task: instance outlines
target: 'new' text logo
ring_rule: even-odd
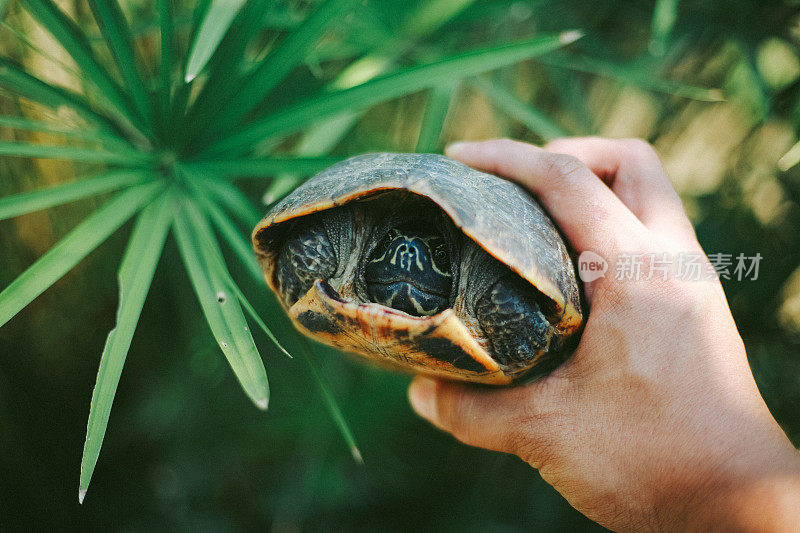
[[[608,269],[608,264],[604,258],[595,252],[589,251],[583,251],[578,258],[578,270],[580,279],[584,282],[591,282],[605,276],[605,274]]]

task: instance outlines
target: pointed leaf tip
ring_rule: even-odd
[[[258,408],[262,410],[267,410],[269,401],[267,397],[262,399],[256,400],[255,403]]]
[[[569,44],[583,37],[586,34],[581,30],[570,30],[560,33],[559,39],[562,44]]]
[[[359,449],[356,446],[352,446],[350,450],[351,454],[354,459],[359,465],[364,466],[364,461]]]
[[[187,83],[199,74],[216,51],[243,4],[245,0],[212,0],[210,5],[204,16],[190,49],[190,53],[185,67],[185,79]]]
[[[79,504],[82,504],[85,498],[87,492],[87,488],[81,487],[79,489],[79,493],[78,497],[79,501]]]

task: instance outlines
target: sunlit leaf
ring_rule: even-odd
[[[0,327],[65,274],[114,232],[135,213],[150,201],[164,186],[162,182],[133,187],[117,195],[76,227],[18,277],[0,293]]]
[[[653,13],[651,25],[651,33],[650,50],[653,54],[658,56],[663,55],[666,51],[671,33],[677,19],[678,11],[680,0],[656,0]]]
[[[130,150],[132,146],[117,135],[113,135],[96,127],[88,127],[82,124],[80,127],[68,126],[52,122],[35,121],[22,117],[0,115],[0,127],[5,127],[16,130],[37,131],[58,134],[70,139],[92,141],[124,150]]]
[[[800,163],[800,141],[797,141],[788,151],[782,155],[777,164],[779,169],[784,172],[788,170],[799,163]]]
[[[32,40],[22,31],[18,30],[4,21],[0,20],[0,27],[4,29],[14,36],[20,43],[34,53],[50,62],[55,66],[78,79],[81,77],[79,72],[73,66],[66,63],[61,59],[49,51],[38,45]]]
[[[224,268],[224,261],[217,242],[208,240],[210,230],[202,214],[192,201],[187,198],[182,202],[182,208],[175,216],[174,231],[183,261],[208,323],[213,334],[245,392],[261,410],[268,407],[269,391],[266,372],[237,298],[232,298],[228,272]]]
[[[417,142],[415,151],[419,153],[428,153],[433,152],[437,149],[450,105],[455,86],[454,84],[443,84],[432,89],[430,93]]]
[[[0,155],[20,157],[48,158],[97,163],[104,163],[137,166],[143,166],[151,162],[151,156],[146,153],[134,150],[121,151],[118,147],[113,152],[95,148],[83,148],[67,145],[61,146],[11,142],[0,142]]]
[[[245,0],[212,0],[211,4],[195,37],[187,62],[185,77],[186,82],[192,81],[204,67],[216,49]]]
[[[199,204],[211,218],[214,224],[245,266],[250,274],[258,284],[264,284],[263,274],[256,261],[253,249],[242,233],[213,201],[211,196],[204,186],[189,181],[190,185]],[[257,313],[228,272],[221,255],[208,254],[215,261],[219,261],[218,268],[228,276],[228,284],[252,318],[272,341],[283,353],[291,358],[291,356]],[[202,224],[197,227],[206,233],[202,236],[206,242],[214,242],[215,238],[206,225]]]
[[[175,203],[175,194],[166,194],[146,207],[139,216],[129,241],[118,272],[119,293],[116,326],[109,334],[101,358],[95,387],[93,392],[81,465],[79,500],[82,503],[89,485],[99,454],[106,430],[113,401],[130,345],[166,239],[172,219]]]
[[[20,193],[0,199],[0,220],[6,219],[70,202],[146,181],[153,179],[152,174],[143,171],[129,170],[105,172],[70,183],[54,186],[44,189]]]
[[[229,285],[233,292],[247,312],[251,319],[256,322],[259,327],[270,339],[282,353],[291,359],[292,355],[285,349],[263,320],[238,286],[232,279],[229,279]]]

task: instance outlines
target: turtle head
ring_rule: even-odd
[[[453,280],[450,249],[444,236],[418,224],[405,224],[390,229],[369,255],[365,269],[365,279],[368,295],[372,301],[407,313],[414,316],[429,316],[440,312],[449,306]]]

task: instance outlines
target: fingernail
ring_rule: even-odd
[[[456,156],[466,148],[471,143],[462,141],[456,142],[450,144],[445,147],[445,153],[449,156]]]
[[[436,400],[435,396],[436,382],[430,379],[421,377],[417,377],[411,384],[408,392],[409,400],[413,409],[421,416],[431,421],[435,420],[435,413],[436,409],[435,404]]]

